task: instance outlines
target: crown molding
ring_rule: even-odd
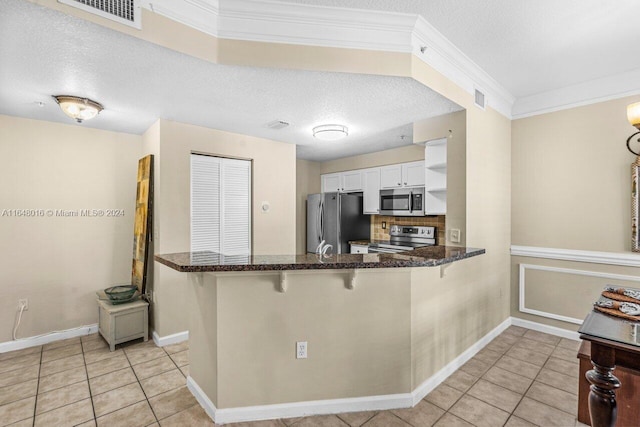
[[[511,94],[419,15],[346,8],[286,3],[270,0],[144,0],[143,7],[218,38],[275,43],[412,53],[471,94],[477,89],[484,92],[489,106],[511,119],[511,109],[515,99]],[[427,47],[424,53],[419,49],[423,46]]]
[[[218,0],[183,0],[179,1],[173,0],[143,0],[141,6],[146,9],[170,19],[210,35],[218,37],[219,5]]]
[[[415,15],[360,10],[344,8],[291,4],[275,1],[241,0],[220,0],[219,38],[317,46],[389,51],[398,52],[411,52],[411,33],[416,21]]]
[[[485,94],[488,105],[510,119],[515,97],[429,23],[422,17],[418,15],[412,40],[414,54],[423,61],[428,64],[460,86],[471,95],[477,89]],[[423,53],[421,47],[427,47]]]
[[[581,83],[524,97],[518,98],[513,107],[512,113],[513,119],[518,119],[592,104],[634,95],[640,94],[640,68],[620,74]]]

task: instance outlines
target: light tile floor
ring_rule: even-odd
[[[151,341],[121,345],[112,353],[101,337],[96,334],[0,355],[0,426],[127,426],[210,426],[214,425],[185,386],[188,372],[188,347],[186,342],[158,349]],[[434,390],[414,408],[375,412],[365,412],[232,424],[237,427],[361,427],[469,427],[583,426],[576,421],[577,405],[578,363],[576,355],[580,343],[513,326],[504,332]]]

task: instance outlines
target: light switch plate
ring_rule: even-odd
[[[460,230],[458,229],[451,229],[450,232],[450,241],[453,243],[460,243]]]

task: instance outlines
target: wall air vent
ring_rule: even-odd
[[[82,10],[114,21],[123,24],[139,29],[141,28],[141,10],[139,0],[58,0],[59,3],[71,6]]]
[[[282,129],[291,125],[287,122],[280,120],[275,120],[266,124],[266,127],[271,129],[276,130]]]
[[[474,101],[475,105],[479,107],[484,110],[486,107],[486,101],[485,94],[479,90],[475,88],[475,99]]]

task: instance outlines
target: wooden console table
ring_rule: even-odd
[[[591,386],[591,390],[589,394],[589,409],[592,427],[615,427],[617,418],[617,407],[615,390],[621,387],[621,383],[613,374],[616,365],[635,370],[640,370],[640,323],[627,321],[609,316],[595,311],[588,314],[579,331],[581,339],[591,342],[591,361],[594,368],[587,372],[586,376]],[[635,408],[640,408],[640,396],[638,396]]]

